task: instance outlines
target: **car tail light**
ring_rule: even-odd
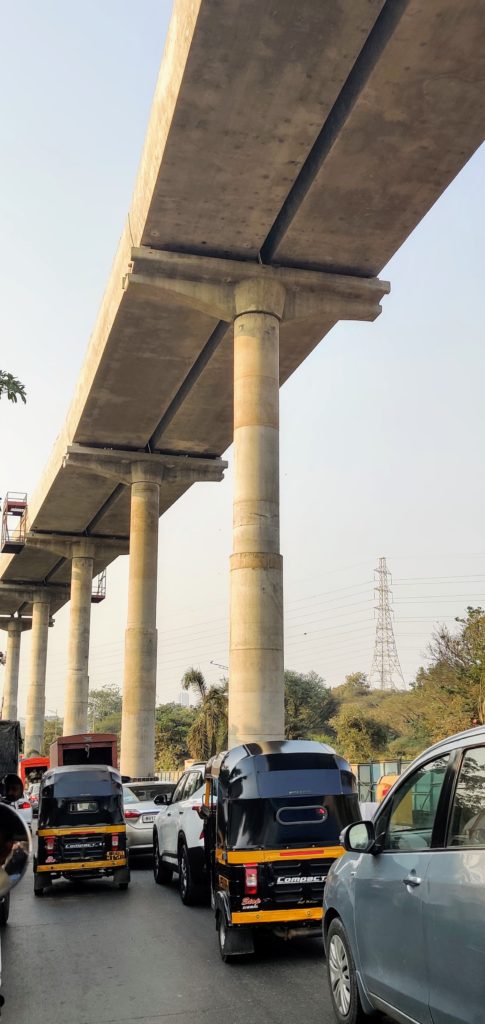
[[[257,864],[248,864],[244,865],[245,877],[245,895],[256,895],[258,890],[258,871]]]
[[[133,810],[125,810],[124,814],[125,818],[126,819],[131,820],[135,820],[139,818],[141,813],[141,812]]]
[[[26,801],[22,801],[18,806],[19,809],[30,809],[31,805],[29,801],[28,800]]]
[[[55,848],[55,844],[56,840],[55,836],[48,836],[45,841],[46,845],[46,849],[47,853],[51,854],[54,852]]]
[[[115,833],[113,833],[111,839],[112,837],[112,849],[117,849],[119,846],[119,834]]]
[[[383,799],[389,792],[392,787],[391,784],[387,784],[383,786],[381,799]]]

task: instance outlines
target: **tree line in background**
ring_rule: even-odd
[[[330,688],[316,672],[285,671],[285,710],[287,739],[311,738],[329,743],[351,762],[412,758],[431,743],[460,730],[485,721],[485,614],[482,609],[469,607],[465,618],[456,620],[457,628],[453,632],[443,625],[434,633],[429,647],[427,668],[420,668],[410,689],[406,691],[383,691],[370,688],[366,675],[361,672],[350,673],[342,685]],[[197,695],[196,707],[183,707],[175,703],[160,704],[156,710],[156,770],[180,768],[188,756],[204,760],[227,745],[228,679],[222,679],[219,685],[208,687],[201,672],[191,667],[184,675],[181,686]],[[89,693],[89,726],[92,731],[120,733],[122,699],[119,686],[109,685]],[[44,747],[46,754],[53,738],[62,732],[61,719],[47,719],[45,728]]]

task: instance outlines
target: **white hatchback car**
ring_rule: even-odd
[[[159,884],[168,884],[171,880],[174,872],[178,873],[180,894],[183,904],[191,905],[200,897],[207,884],[207,877],[203,837],[203,822],[198,812],[203,802],[205,764],[195,764],[182,775],[173,793],[169,804],[162,808],[155,819],[153,835],[153,865],[155,881]]]

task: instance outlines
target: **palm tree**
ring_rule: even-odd
[[[207,694],[207,685],[201,671],[193,667],[192,668],[187,669],[182,679],[182,687],[186,690],[194,690],[199,697],[202,704]]]
[[[190,668],[184,674],[182,681],[182,687],[186,690],[193,689],[199,696],[200,702],[196,711],[196,717],[188,733],[187,742],[191,756],[204,761],[226,747],[227,743],[227,716],[228,684],[227,680],[223,680],[220,685],[208,688],[203,675],[198,669]]]

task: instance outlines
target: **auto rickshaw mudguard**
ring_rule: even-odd
[[[224,915],[228,925],[225,942],[225,953],[228,957],[239,956],[246,956],[255,952],[253,930],[251,927],[231,924],[231,916],[229,900],[226,893],[218,891],[214,894],[216,930],[218,928],[220,916]]]
[[[216,928],[217,926],[217,919],[219,914],[223,913],[225,916],[228,924],[231,925],[231,915],[230,902],[227,893],[217,889],[214,894],[214,906],[216,922]]]

